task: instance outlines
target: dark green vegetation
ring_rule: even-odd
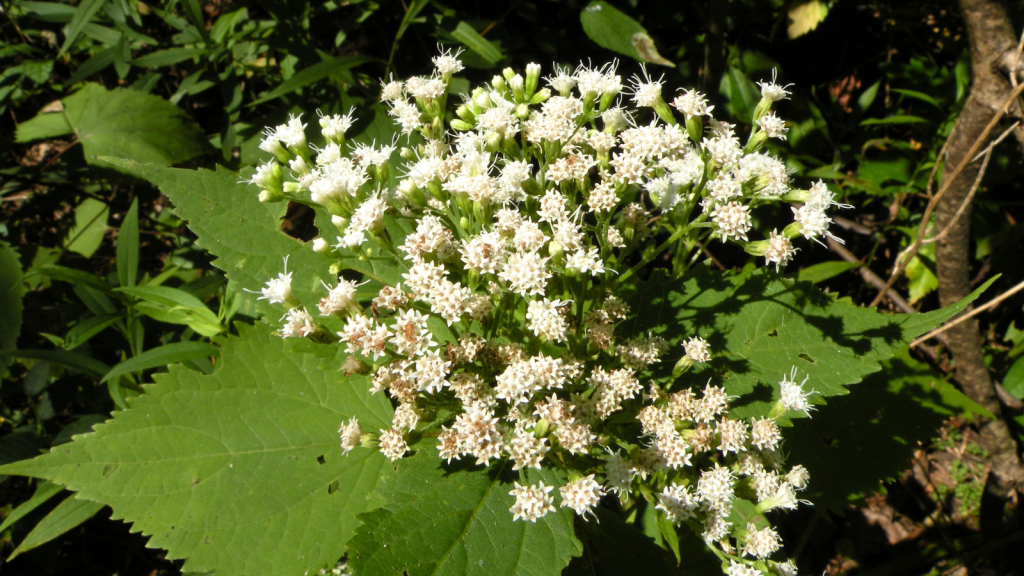
[[[194,492],[132,483],[133,492],[116,494],[107,483],[171,457],[189,439],[152,428],[150,438],[135,435],[128,417],[96,434],[124,466],[111,476],[104,452],[57,451],[40,474],[58,483],[4,476],[0,496],[7,507],[2,530],[9,573],[176,574],[182,566],[149,544],[192,559],[189,570],[278,574],[299,555],[318,567],[338,560],[336,540],[349,540],[358,527],[332,517],[368,494],[395,499],[412,489],[394,476],[375,487],[382,459],[341,458],[329,435],[355,402],[367,423],[390,419],[381,397],[346,399],[325,394],[336,358],[304,356],[307,367],[265,361],[285,345],[256,319],[272,310],[243,291],[257,289],[289,253],[298,271],[325,265],[299,243],[316,235],[313,211],[301,206],[261,205],[233,183],[260,159],[260,131],[294,113],[355,111],[361,120],[349,134],[389,140],[392,132],[377,99],[381,77],[428,73],[436,44],[466,48],[464,78],[480,83],[506,67],[619,58],[624,77],[644,62],[671,87],[699,87],[741,127],[760,97],[755,83],[777,72],[795,93],[779,112],[791,125],[784,156],[801,184],[821,178],[843,192],[846,251],[818,246],[802,250],[786,273],[866,305],[877,295],[860,270],[888,278],[898,254],[917,239],[937,158],[970,92],[971,72],[965,26],[956,2],[784,2],[779,1],[498,3],[366,2],[134,2],[122,0],[84,0],[76,3],[4,2],[0,42],[0,351],[0,463],[18,462],[70,441],[130,404],[167,410],[167,430],[191,417],[232,452],[244,452],[246,439],[226,424],[243,412],[266,414],[265,425],[289,437],[278,457],[303,463],[259,493],[236,492],[247,471],[283,467],[259,457],[231,459],[231,474],[207,474],[228,465],[218,451],[180,453],[196,471]],[[828,395],[869,374],[851,395],[829,400],[788,444],[792,461],[806,464],[814,479],[808,498],[817,503],[785,523],[786,551],[806,573],[945,574],[960,568],[1007,574],[1023,535],[1017,511],[987,513],[983,494],[986,456],[970,423],[990,413],[958,393],[950,355],[933,340],[928,347],[853,358]],[[364,556],[354,567],[382,569],[403,561],[412,574],[471,572],[443,551],[462,545],[473,555],[495,557],[483,525],[458,533],[466,509],[507,507],[507,490],[490,492],[487,476],[452,474],[434,489],[453,492],[452,525],[438,530],[434,557],[394,533],[394,523],[417,523],[436,511],[408,506],[368,513],[351,549],[367,553],[375,537],[396,542],[389,552]],[[973,204],[970,248],[976,287],[999,274],[982,299],[990,299],[1024,280],[1021,265],[1021,161],[1012,136],[994,148]],[[1024,429],[1024,317],[1019,296],[982,315],[985,362],[1005,391],[1005,415],[1017,440]],[[668,574],[675,558],[611,516],[576,530],[586,554],[568,568],[574,573],[613,573],[645,563]],[[731,334],[751,336],[745,360],[771,364],[773,328],[806,340],[810,356],[820,334],[841,335],[844,328],[815,325],[813,316],[752,327],[767,314],[753,301]],[[938,309],[935,244],[924,244],[893,288],[920,312]],[[168,520],[167,510],[183,511],[193,497],[203,506],[228,492],[232,514],[261,520],[283,533],[301,522],[309,537],[274,539],[226,520],[222,528],[208,518]],[[557,563],[581,552],[518,524],[522,533],[499,536],[515,546],[531,545],[541,561]],[[318,396],[321,415],[298,419],[272,387],[280,381]],[[851,329],[885,329],[875,315],[823,296],[819,306],[847,309]],[[749,257],[717,243],[707,247],[718,267],[742,269]],[[728,281],[696,278],[709,301],[729,290]],[[90,496],[110,502],[147,537],[133,534]],[[297,276],[297,297],[315,303],[314,285]],[[251,381],[213,370],[234,365],[251,367]],[[248,399],[252,381],[272,386]],[[659,527],[636,519],[661,544]],[[182,174],[167,166],[217,170]],[[627,550],[611,553],[612,543],[632,541]],[[680,317],[682,324],[717,320]]]

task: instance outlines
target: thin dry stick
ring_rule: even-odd
[[[888,291],[902,273],[911,258],[920,248],[932,213],[939,202],[956,179],[974,159],[997,124],[1007,112],[1009,107],[1024,90],[1024,84],[1020,84],[1011,93],[989,123],[971,146],[964,158],[948,178],[944,178],[942,186],[926,207],[918,232],[917,237],[911,248],[903,258],[898,259],[896,266],[885,286],[885,290],[881,290],[868,307],[876,307],[885,298]]]
[[[983,162],[973,183],[970,192],[958,208],[955,214],[948,225],[936,235],[932,238],[925,239],[922,243],[927,244],[937,242],[945,237],[962,215],[969,205],[980,186],[981,181],[985,174],[994,148],[1013,132],[1020,123],[1020,121],[1016,121],[1007,130],[996,139],[980,154],[974,158],[983,157]]]
[[[969,313],[962,316],[928,333],[912,342],[911,347],[916,346],[941,333],[956,325],[961,323],[979,314],[996,306],[1003,301],[1024,289],[1024,280],[1011,289],[982,306],[975,309]]]
[[[943,239],[954,226],[971,202],[978,189],[985,174],[992,154],[992,147],[988,147],[983,156],[983,160],[976,177],[968,194],[961,203],[950,222],[946,227],[933,237],[925,239],[920,243],[924,244],[933,243]]]

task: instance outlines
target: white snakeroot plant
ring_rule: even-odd
[[[319,117],[323,147],[309,146],[301,116],[268,131],[261,148],[276,156],[250,179],[264,201],[294,200],[327,212],[339,234],[312,243],[317,252],[387,260],[401,272],[401,282],[374,284],[375,298],[358,292],[369,278],[324,277],[319,318],[338,317],[345,327],[334,336],[292,298],[289,271],[269,280],[260,297],[283,307],[282,337],[339,341],[372,372],[373,392],[388,395],[397,409],[389,429],[365,431],[354,418],[340,424],[340,443],[345,454],[362,445],[394,461],[414,451],[433,451],[441,461],[465,460],[476,467],[507,461],[516,479],[510,515],[534,523],[564,507],[591,521],[603,499],[617,498],[625,507],[647,498],[667,522],[695,531],[719,555],[728,574],[791,574],[791,565],[778,557],[780,538],[769,525],[736,525],[730,520],[736,500],[754,501],[758,513],[796,507],[809,478],[803,467],[785,470],[780,422],[797,412],[810,414],[812,390],[796,371],[780,375],[779,400],[766,418],[730,417],[731,397],[712,380],[692,389],[681,376],[711,362],[717,350],[697,334],[672,349],[658,334],[616,335],[636,315],[619,292],[658,259],[674,279],[686,276],[710,241],[734,244],[779,270],[794,257],[794,240],[832,238],[828,210],[841,205],[820,181],[806,190],[793,189],[785,164],[762,150],[768,138],[785,140],[787,127],[771,108],[789,92],[774,82],[765,82],[745,144],[734,126],[714,119],[704,94],[688,89],[666,103],[662,80],[643,75],[624,85],[613,64],[556,70],[541,87],[541,66],[530,63],[521,76],[510,69],[467,94],[446,121],[451,76],[463,70],[457,53],[447,51],[434,58],[433,75],[381,82],[381,97],[403,138],[383,145],[351,144],[345,134],[355,120],[351,114]],[[761,207],[792,204],[793,222],[757,240],[753,216]],[[554,469],[569,479],[557,489],[540,481],[531,471]],[[670,375],[653,367],[678,358]]]

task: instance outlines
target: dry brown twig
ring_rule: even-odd
[[[876,307],[886,296],[889,290],[905,269],[912,256],[916,254],[923,242],[925,232],[935,208],[953,183],[969,164],[973,163],[993,130],[1019,96],[1024,90],[1024,83],[1014,88],[992,119],[974,142],[964,158],[948,177],[944,177],[942,186],[939,190],[930,200],[924,212],[915,242],[898,257],[896,266],[884,287],[868,307]]]

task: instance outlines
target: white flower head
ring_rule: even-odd
[[[453,55],[450,49],[445,49],[437,56],[433,57],[432,61],[438,74],[443,76],[455,74],[463,70],[464,66],[458,57],[464,51],[460,46]]]
[[[284,272],[279,274],[277,278],[269,280],[261,291],[262,295],[257,300],[265,299],[272,304],[286,304],[293,300],[293,294],[291,289],[292,273],[287,271],[287,266],[288,256],[284,257]]]
[[[652,80],[649,75],[644,64],[640,64],[643,75],[642,79],[638,76],[633,76],[631,80],[632,86],[632,96],[631,100],[639,107],[654,107],[661,99],[663,81],[664,75],[656,80]]]
[[[339,432],[343,453],[347,454],[360,444],[363,435],[357,418],[353,417],[348,422],[341,425]]]
[[[683,343],[686,356],[694,362],[709,362],[711,358],[710,351],[710,345],[705,339],[698,337],[692,337]]]
[[[798,249],[794,248],[790,240],[784,236],[779,235],[775,229],[770,234],[764,254],[766,260],[765,264],[774,263],[778,272],[780,267],[789,263],[795,253]]]
[[[594,475],[592,474],[562,486],[559,490],[562,498],[561,507],[568,507],[574,510],[576,514],[586,519],[586,514],[594,515],[593,510],[605,494],[603,487],[594,479]]]
[[[513,514],[513,520],[526,520],[535,523],[537,519],[555,511],[553,504],[553,498],[549,493],[553,490],[553,486],[546,486],[542,481],[534,486],[528,485],[524,486],[515,481],[515,488],[509,494],[516,497],[516,503],[509,509]]]
[[[777,138],[782,140],[786,140],[786,133],[788,130],[784,121],[776,116],[774,112],[770,112],[759,119],[758,124],[765,133],[768,138]]]
[[[784,378],[779,384],[780,388],[780,398],[779,402],[788,410],[801,411],[808,415],[815,408],[808,402],[808,398],[815,390],[805,390],[804,385],[809,379],[808,375],[798,384],[796,383],[797,371],[796,367],[793,367],[788,378]]]
[[[351,127],[355,121],[353,114],[354,109],[350,109],[348,113],[344,115],[333,114],[327,117],[318,111],[320,118],[319,123],[321,127],[321,132],[325,139],[332,141],[341,139]]]
[[[772,102],[776,102],[787,98],[790,93],[786,90],[790,85],[781,86],[776,83],[777,79],[777,69],[772,69],[772,78],[770,82],[758,82],[758,84],[761,89],[762,98],[766,99]]]

